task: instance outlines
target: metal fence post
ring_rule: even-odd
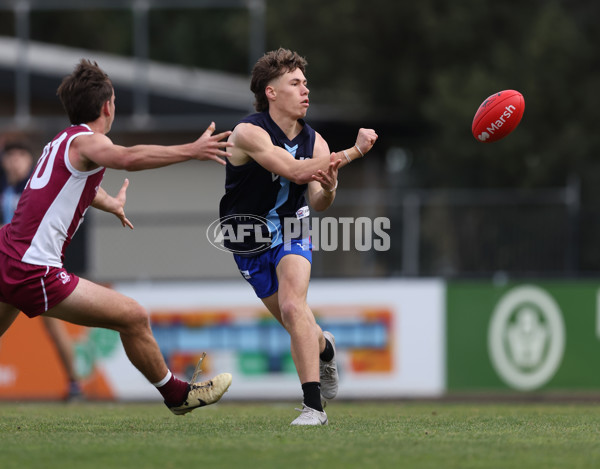
[[[566,256],[565,263],[567,272],[570,276],[574,276],[578,273],[579,267],[579,223],[581,203],[580,197],[581,193],[579,176],[575,174],[571,174],[568,179],[565,189],[565,201],[567,212],[567,243],[565,255]]]
[[[420,258],[419,252],[420,248],[420,222],[421,200],[420,196],[415,193],[409,193],[403,197],[402,202],[403,212],[403,228],[402,251],[402,274],[405,276],[419,276]]]
[[[149,116],[148,62],[149,50],[148,15],[149,7],[147,0],[136,0],[133,6],[134,38],[134,53],[135,73],[137,84],[134,91],[133,113],[136,124],[141,128],[147,120]]]
[[[19,126],[24,127],[28,125],[30,120],[30,88],[29,65],[28,53],[29,35],[30,30],[29,23],[29,18],[30,6],[28,1],[23,1],[15,2],[14,8],[15,22],[15,27],[18,40],[17,62],[15,73],[15,97],[16,103],[15,116]]]

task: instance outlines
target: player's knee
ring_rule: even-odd
[[[288,300],[280,302],[280,309],[282,317],[282,320],[286,328],[293,328],[302,323],[306,320],[306,309],[304,304],[300,302]]]
[[[126,319],[128,331],[135,333],[139,333],[143,331],[150,330],[149,316],[145,308],[135,301],[131,300],[127,306]]]
[[[289,300],[285,300],[280,302],[279,306],[283,319],[289,318],[290,319],[297,316],[299,308],[297,304],[293,301]]]

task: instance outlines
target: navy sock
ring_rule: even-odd
[[[302,388],[304,397],[302,402],[307,406],[318,411],[324,411],[321,404],[320,391],[320,382],[307,382],[302,384]]]
[[[328,362],[332,360],[334,356],[334,350],[332,345],[329,340],[325,338],[325,342],[326,342],[325,348],[321,354],[320,355],[320,359],[325,362]]]

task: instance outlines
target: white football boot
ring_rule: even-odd
[[[328,419],[326,413],[323,411],[318,411],[307,406],[304,403],[302,409],[294,409],[302,413],[292,422],[291,421],[291,425],[298,426],[311,426],[328,425]]]
[[[189,389],[188,394],[184,402],[178,406],[168,406],[171,411],[176,415],[183,415],[197,408],[212,404],[218,402],[228,389],[232,382],[232,375],[229,373],[222,373],[216,376],[211,380],[200,382],[195,381],[201,372],[201,364],[206,354],[203,354],[198,363],[189,385]]]
[[[323,335],[331,344],[334,351],[334,355],[331,361],[327,362],[320,360],[320,375],[321,397],[326,400],[330,400],[336,397],[338,390],[339,375],[337,370],[335,342],[334,336],[329,331],[324,331]]]

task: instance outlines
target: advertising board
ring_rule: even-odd
[[[449,282],[447,286],[447,348],[448,391],[500,390],[525,391],[588,391],[600,389],[600,377],[596,371],[595,357],[600,353],[600,327],[599,286],[593,282],[546,281],[496,285],[490,282]]]

